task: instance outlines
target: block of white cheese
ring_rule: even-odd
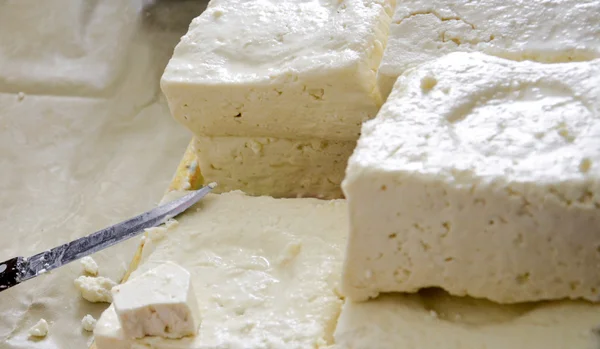
[[[161,80],[161,87],[166,96],[173,116],[198,136],[247,136],[292,138],[320,138],[342,140],[356,140],[362,122],[375,116],[383,101],[376,84],[376,72],[383,54],[395,0],[333,0],[311,1],[285,0],[276,1],[254,0],[213,0],[205,12],[191,22],[189,30],[177,46]]]
[[[298,140],[292,140],[277,138],[217,137],[196,137],[195,148],[200,169],[205,182],[218,182],[217,192],[227,192],[233,190],[241,190],[250,195],[267,195],[275,197],[314,197],[331,199],[343,197],[340,184],[344,177],[347,161],[356,145],[356,141]]]
[[[544,1],[518,0],[509,2],[502,0],[480,0],[476,1],[462,0],[404,0],[398,2],[389,31],[390,35],[378,74],[378,82],[383,95],[388,96],[397,77],[407,69],[455,51],[471,52],[476,51],[516,60],[532,60],[542,62],[565,62],[586,60],[600,56],[600,0],[578,0]]]
[[[469,349],[474,348],[497,349],[530,349],[534,348],[553,349],[593,349],[600,348],[600,305],[576,301],[561,301],[503,305],[483,300],[478,300],[466,297],[453,297],[442,292],[428,291],[417,294],[382,295],[377,299],[361,303],[345,302],[335,332],[335,345],[332,349],[403,349],[407,348],[430,349]]]
[[[132,276],[139,275],[169,260],[184,267],[191,273],[195,292],[202,316],[202,323],[199,333],[194,337],[186,337],[176,340],[153,337],[131,340],[125,336],[113,307],[104,312],[98,322],[94,332],[98,349],[111,349],[149,346],[156,349],[199,348],[294,348],[298,349],[324,347],[333,343],[333,333],[342,302],[337,290],[339,284],[347,231],[347,208],[343,200],[327,201],[307,198],[301,199],[275,199],[268,197],[248,197],[237,191],[218,195],[210,194],[183,215],[178,217],[179,225],[171,230],[164,238],[156,241],[146,240],[142,263]]]
[[[600,295],[600,111],[600,61],[557,64],[515,62],[478,53],[453,53],[414,69],[399,78],[392,93],[376,118],[363,126],[361,138],[349,162],[343,189],[349,204],[351,225],[343,278],[345,295],[355,300],[363,300],[383,292],[411,292],[430,286],[442,287],[454,295],[468,295],[504,303],[564,298],[580,298],[597,301]]]
[[[201,317],[196,296],[193,289],[190,273],[182,267],[172,262],[166,262],[112,289],[113,305],[118,317],[125,336],[129,338],[142,338],[146,336],[156,336],[175,339],[195,335],[200,325]]]

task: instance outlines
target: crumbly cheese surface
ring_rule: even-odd
[[[44,319],[40,319],[34,326],[30,328],[29,333],[30,337],[46,337],[49,331],[49,327],[48,322]]]
[[[344,294],[356,300],[363,300],[382,292],[397,291],[412,292],[424,287],[439,286],[454,294],[487,298],[502,303],[564,298],[599,299],[600,291],[600,173],[600,60],[552,65],[528,62],[514,62],[477,53],[454,53],[415,69],[400,77],[392,93],[376,119],[365,124],[356,150],[350,159],[343,188],[349,203],[351,227],[344,271]]]
[[[285,0],[214,0],[204,13],[193,21],[188,32],[177,46],[162,78],[161,84],[174,117],[199,136],[246,136],[294,138],[321,138],[343,140],[356,140],[362,122],[374,116],[383,101],[376,85],[376,71],[382,57],[395,0],[315,0],[307,1]]]
[[[335,333],[336,349],[406,349],[410,348],[427,349],[471,349],[475,348],[496,349],[529,349],[533,348],[556,349],[595,349],[600,347],[600,335],[598,329],[600,322],[600,306],[583,302],[567,301],[544,303],[531,303],[515,305],[501,305],[487,301],[468,298],[451,297],[445,293],[429,290],[416,294],[381,295],[378,299],[360,303],[345,302]]]
[[[187,337],[175,341],[154,337],[139,339],[135,343],[161,348],[296,348],[301,349],[323,347],[333,342],[333,332],[342,302],[336,291],[338,285],[347,228],[347,210],[344,200],[325,201],[313,199],[275,199],[267,197],[248,197],[238,191],[219,195],[211,194],[179,218],[180,225],[159,241],[146,240],[143,263],[133,276],[138,275],[168,260],[175,262],[191,272],[195,291],[202,315],[201,329],[195,338]],[[131,342],[125,338],[112,306],[100,318],[94,332],[98,349],[131,348]]]
[[[75,287],[80,291],[82,297],[86,300],[94,303],[103,302],[108,303],[112,302],[111,288],[117,285],[114,281],[109,278],[100,276],[96,277],[86,276],[81,276],[74,280]]]
[[[514,1],[492,0],[469,1],[465,0],[435,0],[431,1],[411,0],[399,1],[390,28],[390,35],[378,74],[378,82],[384,97],[389,94],[397,77],[407,69],[455,51],[476,51],[516,60],[532,60],[544,62],[564,62],[585,60],[600,56],[600,0],[582,0],[541,1],[521,0]]]
[[[197,333],[201,320],[198,304],[191,280],[191,275],[187,270],[172,262],[167,262],[130,279],[125,283],[112,288],[113,300],[113,305],[126,338],[142,338],[146,336],[156,336],[175,339],[187,336],[193,336]]]
[[[241,190],[251,195],[267,195],[275,197],[316,197],[329,199],[343,197],[340,185],[344,177],[347,161],[356,145],[356,141],[294,140],[274,138],[215,137],[198,137],[195,146],[204,182],[218,182],[215,192],[225,192],[233,190]]]

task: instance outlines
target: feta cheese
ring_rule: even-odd
[[[111,289],[117,285],[114,281],[105,277],[101,277],[81,276],[74,280],[75,287],[80,291],[83,298],[90,302],[96,303],[99,302],[104,302],[108,303],[112,302]]]
[[[98,320],[94,329],[94,340],[97,349],[131,349],[132,347],[133,340],[125,336],[124,332],[121,326],[117,315],[113,305],[110,305],[102,314]],[[182,344],[181,349],[185,348]],[[176,347],[171,347],[172,349],[176,349]]]
[[[99,270],[98,266],[94,259],[92,257],[86,256],[87,257],[83,257],[80,261],[83,267],[83,269],[85,273],[90,275],[95,276],[98,274],[98,270]]]
[[[81,321],[82,328],[86,331],[90,332],[94,331],[94,327],[96,326],[97,321],[92,315],[88,314],[84,316]]]
[[[350,159],[343,188],[349,204],[351,226],[343,279],[343,294],[354,300],[364,300],[381,292],[413,292],[426,287],[439,286],[454,295],[469,295],[504,303],[566,298],[600,299],[600,180],[600,61],[554,64],[515,62],[478,53],[453,53],[409,71],[398,80],[392,93],[375,120],[365,123],[357,148]],[[423,84],[424,79],[436,79],[434,83]],[[365,271],[372,272],[371,278],[365,278]]]
[[[515,60],[531,60],[543,62],[565,62],[586,60],[600,56],[600,1],[592,0],[533,1],[529,0],[519,0],[508,2],[501,0],[435,0],[431,1],[413,0],[404,0],[398,2],[389,31],[388,43],[378,73],[378,83],[383,96],[388,96],[396,79],[407,69],[449,53],[458,51],[469,52],[477,51]]]
[[[49,331],[49,327],[48,322],[44,319],[40,319],[34,326],[30,328],[29,332],[29,336],[34,337],[46,337]]]
[[[161,80],[161,87],[167,98],[172,115],[198,136],[241,136],[245,137],[320,138],[340,140],[354,140],[358,137],[361,123],[375,116],[382,103],[382,97],[377,88],[376,71],[382,57],[395,0],[345,0],[309,1],[285,0],[273,2],[258,0],[216,0],[211,2],[206,11],[192,21],[189,31],[178,44]]]
[[[356,145],[356,141],[295,140],[268,138],[219,137],[197,137],[195,147],[203,177],[207,181],[216,181],[219,185],[214,191],[218,193],[234,190],[241,190],[251,195],[267,195],[275,197],[303,197],[340,198],[342,194],[340,184],[344,176],[347,160]]]
[[[308,348],[323,347],[333,343],[333,331],[343,302],[335,290],[339,283],[347,230],[347,208],[344,200],[290,199],[275,199],[268,197],[249,197],[237,191],[218,195],[209,194],[200,202],[198,211],[193,210],[180,217],[180,225],[157,243],[132,276],[140,275],[169,260],[186,268],[191,273],[195,293],[202,316],[202,324],[196,336],[173,340],[156,337],[146,337],[134,340],[126,337],[112,306],[102,314],[94,332],[98,349],[115,349],[137,347],[151,347],[155,349],[198,348]],[[300,244],[302,249],[294,258],[292,263],[277,265],[283,253],[289,249],[292,254]]]
[[[430,349],[470,349],[475,348],[498,349],[530,349],[534,348],[555,349],[588,349],[597,348],[600,343],[600,335],[597,330],[600,305],[585,302],[563,301],[529,303],[510,305],[500,305],[492,302],[464,297],[453,297],[441,292],[422,292],[418,294],[392,294],[382,295],[376,299],[361,303],[346,302],[342,309],[335,332],[335,344],[331,349],[402,349],[407,348]]]
[[[131,279],[125,283],[117,286],[112,289],[114,307],[126,337],[131,338],[142,338],[146,336],[158,336],[164,338],[179,338],[195,335],[200,325],[200,314],[198,304],[194,293],[190,274],[187,270],[172,262],[167,262],[140,275]]]

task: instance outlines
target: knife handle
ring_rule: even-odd
[[[22,257],[16,257],[0,263],[0,292],[5,290],[20,283],[20,273],[19,266],[21,263]]]

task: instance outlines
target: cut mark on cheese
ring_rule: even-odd
[[[438,288],[424,288],[418,292],[421,296],[425,310],[430,314],[435,313],[437,319],[451,323],[479,326],[483,326],[494,325],[513,322],[517,319],[525,316],[539,305],[538,303],[504,304],[498,304],[487,300],[468,297],[461,297],[451,296],[446,292]],[[482,308],[487,310],[483,316],[480,310]]]

